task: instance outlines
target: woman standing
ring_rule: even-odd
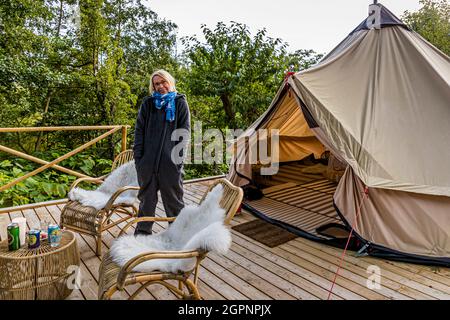
[[[187,152],[186,147],[190,130],[190,114],[185,95],[179,94],[176,91],[174,78],[165,70],[158,70],[152,74],[150,81],[150,96],[145,98],[139,110],[135,128],[135,137],[133,150],[140,189],[138,196],[140,203],[138,217],[154,216],[158,199],[157,192],[160,191],[165,211],[168,217],[176,217],[184,206],[182,172],[183,162],[179,163],[172,155],[174,149],[181,142],[183,155],[177,155],[183,158]],[[139,222],[136,229],[135,234],[151,234],[153,222]],[[185,129],[182,141],[172,141],[172,133],[176,130]]]

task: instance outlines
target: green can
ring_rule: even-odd
[[[7,227],[9,249],[9,251],[12,251],[20,249],[20,244],[19,229],[19,225],[16,223],[10,223]]]

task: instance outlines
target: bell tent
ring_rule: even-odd
[[[236,139],[236,146],[241,142],[245,147],[237,149],[228,176],[233,183],[242,186],[255,179],[255,165],[248,162],[249,149],[261,139],[269,139],[268,134],[257,133],[261,129],[277,129],[279,133],[278,161],[282,170],[284,164],[290,164],[314,157],[313,164],[327,150],[332,155],[328,161],[339,161],[347,167],[334,187],[330,189],[328,184],[318,191],[327,190],[327,205],[332,208],[324,213],[348,228],[353,227],[358,241],[367,253],[395,259],[450,265],[450,144],[450,58],[410,29],[381,4],[369,6],[369,16],[317,65],[309,69],[288,76],[265,113],[240,136]],[[312,203],[313,186],[321,186],[313,180],[305,182],[290,180],[289,184],[272,184],[264,194],[272,208],[266,212],[262,203],[264,199],[245,202],[246,208],[276,223],[316,240],[328,240],[305,225],[288,224],[281,218],[273,217],[267,212],[282,208],[296,217],[315,211],[303,201]],[[296,164],[285,172],[285,176],[294,175],[292,167],[307,172],[304,167]],[[315,228],[325,221],[317,218]],[[302,197],[303,190],[309,190],[309,196]],[[324,198],[316,197],[317,202]]]

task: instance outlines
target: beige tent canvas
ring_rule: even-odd
[[[278,129],[280,133],[280,163],[298,160],[314,154],[317,159],[326,149],[348,166],[334,193],[333,204],[338,215],[346,225],[355,227],[355,232],[373,254],[439,263],[450,265],[450,171],[448,167],[450,160],[450,59],[418,34],[411,30],[381,4],[370,6],[371,15],[318,64],[310,69],[291,75],[281,87],[269,108],[236,142],[254,138],[258,129]],[[248,147],[237,150],[227,177],[237,185],[246,185],[252,178],[252,166],[245,161],[249,151]],[[370,192],[368,198],[363,198],[366,186]]]

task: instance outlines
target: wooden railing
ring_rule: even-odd
[[[0,186],[0,192],[7,190],[20,182],[45,170],[51,168],[78,177],[89,177],[89,176],[58,165],[57,164],[66,159],[84,150],[103,139],[121,130],[122,136],[121,147],[122,151],[126,150],[127,144],[127,130],[130,126],[120,125],[113,125],[111,126],[78,126],[56,127],[33,127],[11,128],[0,128],[0,134],[10,132],[18,133],[21,132],[33,132],[56,131],[71,131],[94,130],[108,130],[107,132],[93,139],[79,147],[50,162],[7,147],[0,144],[0,151],[2,151],[43,165],[42,166],[4,185]]]

